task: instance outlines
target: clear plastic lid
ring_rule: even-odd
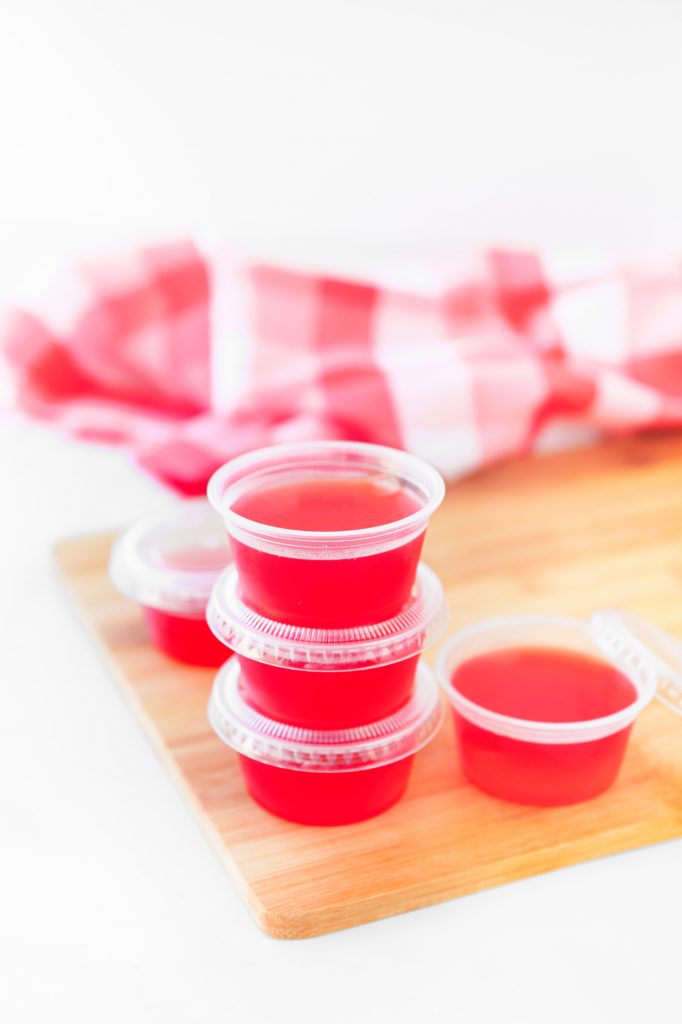
[[[682,642],[651,623],[633,614],[611,610],[599,610],[591,617],[589,629],[594,641],[605,656],[626,675],[638,674],[644,678],[652,680],[656,688],[655,696],[671,710],[682,715]]]
[[[109,566],[110,577],[115,587],[126,596],[143,605],[172,613],[195,617],[203,617],[215,580],[231,560],[229,543],[221,520],[204,498],[182,501],[164,512],[140,520],[118,538],[112,547]]]
[[[283,667],[304,669],[338,671],[350,666],[355,670],[394,663],[416,655],[439,639],[446,628],[449,616],[442,585],[434,572],[421,563],[410,599],[398,615],[376,624],[338,629],[311,628],[284,624],[258,614],[245,605],[239,596],[238,575],[235,567],[231,567],[221,574],[213,589],[207,612],[208,625],[220,640],[241,656]]]
[[[408,702],[396,713],[372,724],[341,730],[311,730],[277,722],[260,714],[248,705],[241,694],[239,663],[233,660],[225,664],[216,677],[208,707],[208,719],[219,738],[242,755],[266,764],[297,771],[334,773],[364,770],[388,764],[412,755],[432,739],[442,722],[442,708],[437,685],[431,671],[423,662],[419,665],[414,693]]]

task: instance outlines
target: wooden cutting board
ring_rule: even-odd
[[[75,601],[105,654],[124,693],[264,932],[283,938],[311,937],[410,910],[541,872],[682,835],[682,721],[656,702],[642,714],[635,728],[621,776],[610,793],[582,805],[548,810],[525,808],[490,798],[466,783],[458,765],[449,717],[435,742],[418,755],[406,797],[393,809],[373,821],[331,829],[298,826],[277,819],[255,805],[244,792],[235,755],[218,741],[207,724],[205,710],[213,672],[177,665],[147,645],[139,610],[111,588],[106,569],[110,535],[65,541],[56,554]],[[616,606],[638,613],[682,636],[682,436],[654,436],[499,467],[451,487],[430,528],[424,557],[444,579],[455,628],[482,617],[525,611],[585,616],[598,606]]]

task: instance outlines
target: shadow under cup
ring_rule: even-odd
[[[280,622],[313,627],[346,627],[374,623],[393,617],[407,601],[413,585],[429,518],[443,499],[445,485],[437,471],[417,457],[389,448],[357,442],[311,442],[270,447],[230,461],[212,476],[208,489],[209,500],[221,515],[229,535],[243,600],[258,613]],[[382,480],[401,490],[410,498],[414,512],[391,522],[359,529],[321,530],[276,527],[244,517],[233,508],[245,496],[269,488],[290,486],[323,478],[327,481]]]

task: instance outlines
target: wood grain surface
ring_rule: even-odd
[[[638,719],[620,778],[608,794],[580,806],[546,810],[526,808],[485,796],[467,783],[458,767],[449,715],[437,739],[417,756],[408,792],[400,804],[373,821],[331,829],[298,826],[273,817],[250,801],[243,788],[235,755],[218,741],[207,724],[205,712],[213,672],[174,664],[147,644],[139,610],[111,588],[106,567],[111,535],[67,540],[58,547],[57,559],[76,602],[132,706],[262,929],[280,938],[311,937],[424,906],[534,874],[682,835],[682,721],[655,701]],[[682,636],[682,437],[650,436],[498,467],[451,487],[429,530],[424,557],[444,579],[452,614],[452,629],[482,617],[526,611],[585,616],[599,606],[615,606],[638,613]]]

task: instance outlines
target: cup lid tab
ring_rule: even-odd
[[[589,624],[590,635],[605,657],[625,674],[656,683],[656,698],[674,712],[682,716],[682,640],[678,639],[646,620],[634,614],[611,609],[601,609],[592,614]]]

